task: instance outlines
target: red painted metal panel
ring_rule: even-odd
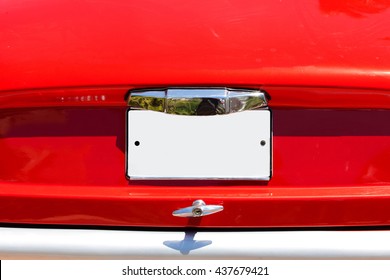
[[[390,36],[389,32],[390,16],[389,2],[385,0],[364,1],[358,0],[326,0],[314,1],[310,0],[290,1],[223,0],[207,1],[186,0],[95,1],[39,0],[35,1],[8,0],[0,2],[0,71],[2,75],[0,89],[5,90],[76,86],[127,85],[142,86],[179,85],[293,85],[350,87],[390,89]]]
[[[390,84],[390,4],[385,0],[363,1],[359,0],[243,1],[179,1],[54,1],[41,0],[30,2],[14,0],[0,2],[0,158],[0,222],[55,224],[146,226],[267,227],[390,225],[390,128],[386,125],[390,120]],[[274,114],[274,139],[273,178],[269,183],[247,182],[128,182],[124,175],[125,125],[126,95],[129,89],[157,86],[220,86],[262,88],[271,95],[270,105]],[[193,220],[172,217],[170,213],[177,208],[188,206],[194,199],[203,199],[208,203],[223,204],[226,210],[215,215]]]
[[[223,204],[226,208],[223,212],[197,220],[200,226],[217,227],[260,227],[360,225],[390,225],[390,174],[390,129],[382,123],[390,122],[390,111],[382,110],[274,109],[274,160],[273,164],[274,176],[269,183],[252,182],[176,181],[170,182],[126,181],[125,176],[124,135],[126,107],[74,108],[10,109],[1,111],[0,150],[3,159],[7,159],[0,170],[0,221],[7,222],[102,225],[153,226],[195,226],[187,219],[172,217],[171,212],[178,208],[190,205],[193,200],[202,199],[209,203]]]
[[[268,101],[271,108],[297,108],[340,109],[390,109],[390,90],[361,89],[351,88],[330,88],[308,87],[265,86],[257,85],[248,85],[243,87],[248,88],[261,89],[267,92],[272,99]],[[126,106],[129,89],[137,88],[128,84],[129,86],[101,87],[66,88],[5,91],[1,92],[0,97],[0,109],[24,108],[65,107],[117,107]],[[234,87],[234,84],[227,83],[224,87]]]
[[[127,185],[124,175],[125,127],[125,107],[113,107],[111,108],[62,108],[5,110],[1,112],[0,139],[0,149],[3,159],[9,160],[0,170],[0,181],[51,184],[100,185]],[[356,185],[368,185],[390,183],[390,169],[390,128],[382,124],[390,122],[390,111],[344,110],[309,110],[273,109],[274,138],[273,142],[273,177],[269,186]]]

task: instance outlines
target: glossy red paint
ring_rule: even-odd
[[[389,186],[315,188],[311,189],[304,188],[276,188],[239,186],[241,187],[183,187],[161,186],[157,187],[143,186],[139,187],[131,186],[117,188],[113,187],[56,186],[4,184],[1,191],[0,203],[0,217],[3,222],[10,222],[50,224],[95,225],[171,227],[186,226],[219,227],[296,227],[385,225],[390,223],[388,212]],[[190,205],[195,197],[202,197],[208,203],[224,204],[225,210],[217,214],[197,219],[176,218],[170,215],[173,210]],[[26,188],[31,192],[26,196]],[[13,206],[11,212],[9,206]]]
[[[219,227],[242,227],[368,225],[389,224],[390,175],[390,129],[382,124],[382,120],[390,120],[390,111],[340,110],[274,109],[274,176],[269,183],[249,182],[177,181],[169,182],[127,181],[124,174],[125,116],[126,107],[96,108],[63,108],[13,109],[3,110],[1,114],[1,126],[0,151],[4,158],[11,160],[0,169],[1,188],[0,193],[0,220],[4,222],[104,225],[151,226],[185,226],[190,220],[172,217],[170,213],[176,209],[190,204],[195,199],[202,199],[209,203],[223,204],[226,211],[201,219],[198,226]]]
[[[182,1],[34,1],[30,3],[14,0],[0,2],[0,109],[0,222],[50,224],[141,226],[166,227],[192,226],[215,227],[274,227],[390,225],[390,127],[390,70],[390,10],[387,1],[333,1],[228,1],[220,0],[208,2]],[[126,96],[129,89],[156,86],[219,86],[261,88],[270,93],[274,119],[273,179],[267,183],[237,181],[233,182],[194,181],[143,182],[127,181],[124,176],[125,124]],[[196,199],[225,206],[224,212],[198,219],[185,219],[170,216],[173,210],[190,205]]]
[[[265,85],[299,85],[321,87],[325,86],[390,89],[390,32],[390,15],[389,2],[382,0],[367,1],[357,0],[344,0],[342,5],[338,0],[263,1],[249,0],[219,0],[211,1],[181,0],[97,1],[39,0],[35,1],[5,0],[0,3],[0,20],[1,90],[31,89],[53,87],[127,85],[137,86],[208,85],[236,86]]]
[[[390,91],[384,90],[347,88],[330,88],[300,87],[248,85],[244,88],[250,88],[261,89],[267,92],[272,99],[268,101],[271,108],[289,108],[334,109],[390,109]],[[128,86],[106,87],[92,88],[94,87],[78,88],[45,89],[4,91],[0,94],[0,109],[25,108],[66,107],[121,107],[126,106],[126,102],[129,90],[136,87],[129,85]]]

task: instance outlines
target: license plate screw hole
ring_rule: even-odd
[[[260,143],[261,146],[265,146],[266,145],[266,141],[265,140],[261,140]]]
[[[139,141],[135,141],[134,144],[135,146],[139,146],[140,144],[140,142]]]

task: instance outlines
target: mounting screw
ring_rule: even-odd
[[[134,142],[135,146],[139,146],[140,144],[140,142],[138,141],[136,141]]]
[[[261,146],[265,146],[266,145],[266,141],[265,140],[261,140],[261,143],[260,141]]]

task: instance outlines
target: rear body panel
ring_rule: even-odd
[[[230,86],[290,85],[374,88],[390,89],[389,59],[390,34],[388,30],[390,19],[387,1],[378,0],[367,3],[359,0],[339,1],[325,0],[317,1],[305,0],[289,2],[270,1],[230,1],[220,0],[209,2],[171,0],[167,1],[86,1],[79,3],[62,0],[54,2],[44,0],[28,2],[15,0],[1,2],[0,32],[2,40],[0,45],[2,78],[0,84],[2,90],[31,89],[52,87],[130,85],[137,87],[215,85]]]
[[[390,12],[387,2],[375,1],[365,4],[360,1],[349,1],[350,5],[339,4],[335,1],[296,1],[289,3],[270,1],[215,1],[211,2],[179,1],[117,1],[103,2],[35,1],[27,4],[21,1],[3,1],[0,22],[0,69],[2,77],[0,81],[0,222],[9,223],[168,227],[231,227],[240,228],[390,225],[390,110]],[[125,123],[127,93],[133,88],[219,86],[263,89],[271,98],[269,104],[273,113],[273,177],[270,182],[171,181],[135,182],[125,178]],[[217,214],[197,219],[176,218],[171,215],[172,211],[190,205],[195,199],[203,199],[206,203],[223,205],[225,210]]]
[[[128,181],[125,177],[125,120],[126,108],[119,107],[101,108],[63,108],[6,109],[1,113],[2,132],[0,146],[3,159],[7,159],[0,172],[1,186],[1,206],[0,217],[3,222],[47,223],[91,225],[180,226],[193,225],[235,227],[367,225],[389,224],[389,185],[390,132],[388,127],[382,125],[383,120],[390,119],[389,111],[280,109],[274,109],[273,178],[268,182],[232,181]],[[192,221],[171,216],[172,211],[190,204],[197,199],[203,199],[207,203],[224,205],[225,210],[215,215]]]

